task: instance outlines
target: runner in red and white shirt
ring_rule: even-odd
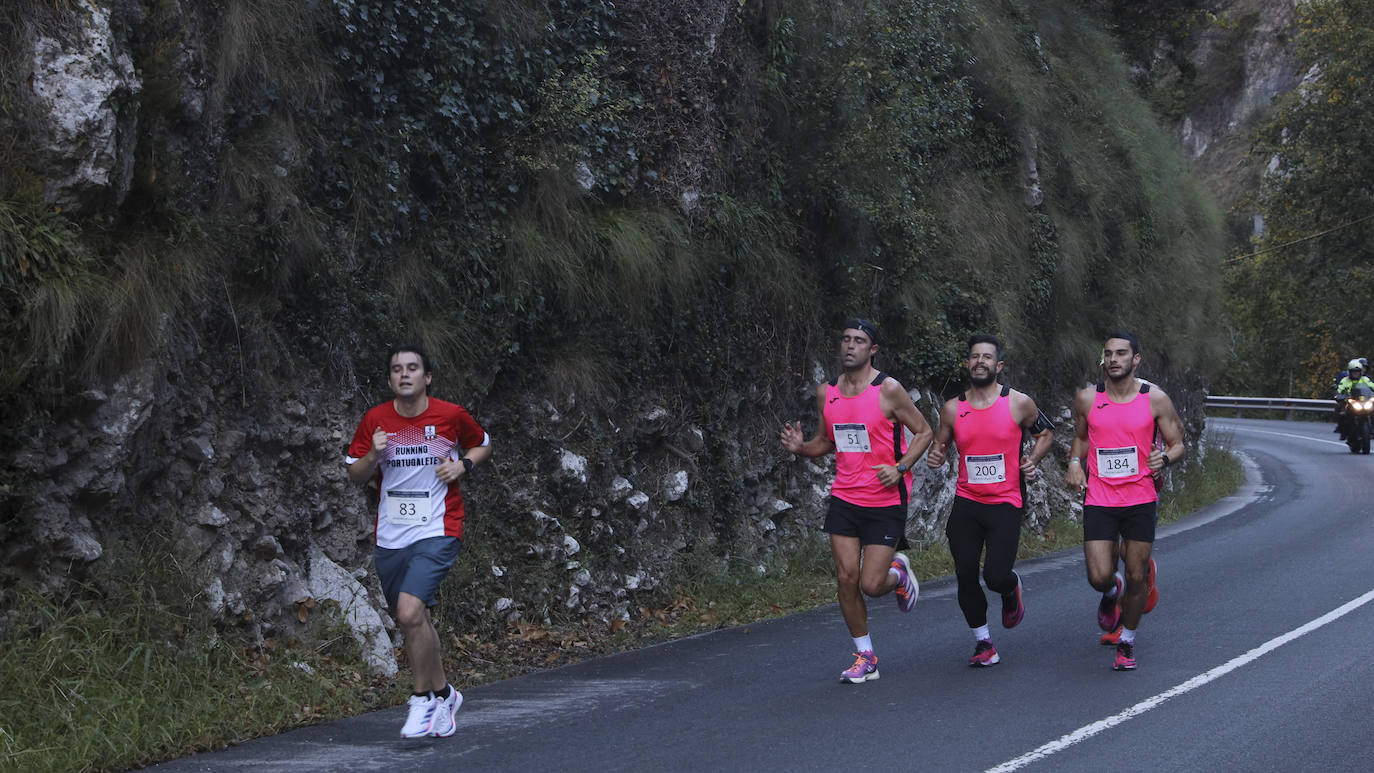
[[[1181,459],[1186,451],[1182,425],[1171,399],[1159,388],[1133,375],[1141,360],[1139,341],[1128,332],[1110,333],[1104,345],[1102,362],[1106,377],[1102,384],[1079,391],[1074,402],[1075,430],[1065,482],[1071,492],[1086,493],[1083,515],[1084,549],[1089,583],[1102,594],[1097,613],[1100,628],[1112,632],[1120,622],[1121,628],[1113,669],[1121,672],[1137,668],[1134,647],[1136,630],[1155,582],[1156,569],[1152,553],[1157,517],[1158,492],[1152,476]],[[1119,558],[1124,564],[1125,578],[1116,572]],[[1156,432],[1164,447],[1155,445]]]
[[[389,352],[389,384],[395,399],[368,410],[356,431],[345,456],[350,478],[360,484],[378,479],[380,492],[376,523],[375,561],[383,591],[401,629],[414,677],[414,692],[409,701],[409,714],[401,733],[403,737],[448,736],[455,732],[455,716],[463,696],[447,682],[443,669],[438,636],[429,611],[435,603],[435,592],[458,556],[463,531],[464,507],[458,481],[491,454],[490,439],[463,407],[428,396],[432,376],[427,355],[416,346],[400,346]]]

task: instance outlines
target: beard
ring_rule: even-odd
[[[1123,372],[1117,375],[1113,375],[1109,372],[1107,373],[1107,377],[1114,382],[1120,382],[1128,379],[1133,376],[1135,365],[1133,364],[1129,364],[1124,367]]]
[[[985,387],[995,382],[997,377],[996,373],[992,371],[988,371],[987,375],[981,377],[970,373],[970,380],[972,385],[976,387]]]

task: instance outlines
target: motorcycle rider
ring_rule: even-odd
[[[1348,374],[1338,383],[1335,394],[1340,405],[1344,406],[1344,400],[1350,396],[1353,390],[1362,385],[1374,392],[1374,383],[1365,374],[1365,367],[1363,358],[1350,360],[1347,366]],[[1343,441],[1346,435],[1346,427],[1345,414],[1341,408],[1338,420],[1338,431]]]
[[[1336,390],[1338,396],[1347,397],[1351,394],[1352,389],[1362,382],[1374,389],[1374,381],[1371,381],[1365,373],[1365,367],[1362,359],[1352,359],[1347,366],[1348,375],[1339,382]]]

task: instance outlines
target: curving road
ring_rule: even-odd
[[[871,627],[881,664],[881,680],[860,685],[840,685],[836,675],[853,660],[836,605],[743,628],[732,629],[470,689],[453,738],[404,741],[396,737],[405,710],[395,708],[159,765],[154,771],[285,771],[462,770],[646,771],[903,769],[924,771],[1315,771],[1369,769],[1366,734],[1374,684],[1369,632],[1374,629],[1374,516],[1374,457],[1352,456],[1325,424],[1213,419],[1209,431],[1247,458],[1251,481],[1243,492],[1162,530],[1156,544],[1161,600],[1141,626],[1137,644],[1138,672],[1112,672],[1113,649],[1099,645],[1094,612],[1098,596],[1087,586],[1078,550],[1020,564],[1028,616],[1013,632],[992,628],[1003,663],[980,671],[965,666],[973,644],[954,601],[952,577],[925,584],[915,611],[902,616],[888,598],[872,605]]]

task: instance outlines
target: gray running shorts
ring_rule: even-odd
[[[393,549],[377,547],[374,554],[375,564],[383,591],[389,607],[394,610],[397,606],[400,592],[405,592],[421,599],[428,608],[435,605],[435,593],[457,558],[461,547],[461,541],[458,537],[443,536],[423,539],[403,548]]]

